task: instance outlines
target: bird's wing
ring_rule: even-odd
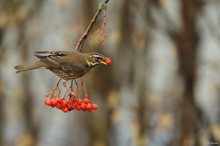
[[[49,57],[58,57],[65,56],[69,55],[73,53],[73,51],[36,51],[35,53],[34,51],[34,55],[40,59],[45,59]]]
[[[41,60],[41,61],[45,63],[49,66],[53,68],[62,68],[64,70],[71,72],[80,72],[84,70],[85,61],[80,58],[82,57],[78,57],[78,53],[77,52],[69,51],[38,51],[33,54]]]
[[[62,66],[63,70],[65,70],[69,72],[74,72],[75,74],[75,72],[79,73],[84,72],[85,68],[82,64],[78,63],[71,64],[65,63],[61,63],[61,68]]]
[[[60,63],[60,58],[62,58],[62,57],[67,55],[66,52],[62,51],[38,51],[34,53],[35,56],[39,58],[42,62],[46,63],[49,67],[58,68],[60,68],[59,61]]]
[[[85,59],[83,59],[85,58],[77,55],[73,56],[72,55],[68,55],[66,56],[61,58],[60,63],[59,61],[60,67],[61,65],[63,69],[71,72],[83,72],[87,67],[87,63]]]
[[[65,58],[67,56],[73,56],[71,55],[75,52],[71,51],[38,51],[33,54],[37,57],[41,60],[41,61],[45,63],[49,66],[55,68],[60,68],[60,62],[62,62],[63,58]]]

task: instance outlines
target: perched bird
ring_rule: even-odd
[[[21,65],[15,66],[16,72],[17,73],[23,72],[31,70],[40,68],[44,68],[48,69],[54,73],[61,78],[67,81],[67,80],[80,78],[82,76],[87,73],[93,68],[97,65],[102,64],[107,65],[111,64],[111,60],[101,54],[95,52],[89,53],[84,53],[73,51],[38,51],[34,53],[35,56],[39,58],[40,59],[36,62],[32,64],[26,65]]]

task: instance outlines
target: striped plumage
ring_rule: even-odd
[[[33,54],[40,59],[36,62],[32,64],[15,66],[15,68],[17,71],[16,73],[27,71],[40,68],[44,68],[48,69],[54,73],[61,78],[65,80],[75,79],[80,77],[87,73],[94,67],[99,64],[105,64],[106,66],[106,62],[107,58],[104,56],[100,54],[95,52],[89,53],[82,53],[74,51],[38,51]]]

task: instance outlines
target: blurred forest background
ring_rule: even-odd
[[[70,50],[74,48],[78,39],[85,30],[96,10],[100,1],[96,0],[0,0],[0,146],[114,146],[215,146],[220,145],[220,31],[220,0],[110,0],[107,9],[107,35],[104,45],[100,47],[91,37],[86,41],[84,51],[88,52],[95,51],[100,52],[112,58],[113,64],[109,67],[100,66],[84,77],[92,99],[99,104],[99,110],[89,113],[75,111],[66,113],[45,106],[43,102],[44,96],[55,84],[58,78],[48,71],[38,70],[21,75],[15,74],[14,65],[29,63],[37,59],[31,54],[38,50]],[[101,14],[95,27],[100,27],[103,18]]]

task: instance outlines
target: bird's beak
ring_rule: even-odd
[[[105,61],[100,61],[101,64],[107,65]]]
[[[112,62],[110,58],[106,58],[105,60],[100,61],[100,63],[106,65],[110,65]]]

